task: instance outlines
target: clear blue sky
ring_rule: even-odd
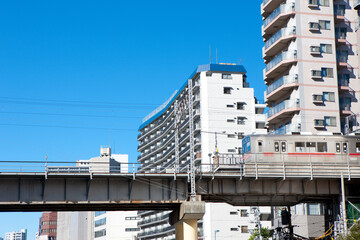
[[[137,155],[137,130],[143,118],[172,94],[174,90],[180,87],[197,65],[209,63],[209,45],[211,45],[214,61],[215,49],[218,49],[219,62],[242,63],[248,71],[248,79],[258,98],[262,100],[265,87],[262,80],[263,71],[260,5],[261,0],[243,1],[236,0],[214,1],[92,1],[50,1],[40,0],[38,1],[3,1],[0,5],[0,87],[0,161],[17,160],[44,160],[47,154],[49,161],[74,161],[78,159],[88,159],[99,154],[99,147],[109,145],[110,129],[113,152],[128,154],[131,162],[135,162]],[[4,237],[4,232],[28,228],[30,240],[34,239],[40,213],[0,213],[0,237]]]

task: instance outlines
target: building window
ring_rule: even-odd
[[[333,92],[323,92],[323,97],[322,95],[323,101],[334,102],[335,100],[335,93]]]
[[[240,132],[239,134],[238,132],[238,139],[243,139],[244,137],[244,132]]]
[[[106,229],[101,229],[103,230],[95,231],[95,238],[102,237],[102,236],[106,236]]]
[[[229,123],[232,123],[236,121],[233,119],[227,119],[228,124]]]
[[[324,20],[319,20],[319,23],[320,29],[326,30],[330,30],[330,21]]]
[[[231,74],[227,74],[223,73],[222,75],[222,79],[232,79],[232,78]]]
[[[233,134],[228,134],[227,137],[230,138],[235,138],[235,135]]]
[[[234,105],[233,104],[229,104],[225,106],[228,108],[234,108]]]
[[[101,226],[106,224],[106,218],[101,218],[103,219],[96,220],[95,223],[95,227]]]
[[[332,53],[332,45],[330,44],[320,44],[320,49],[321,53],[325,53],[330,54]]]
[[[319,7],[320,6],[325,6],[329,7],[329,0],[318,0]]]
[[[125,220],[139,220],[140,218],[141,217],[134,216],[132,217],[125,217]]]
[[[206,72],[206,77],[211,77],[212,76],[212,72]]]
[[[231,94],[231,92],[232,88],[230,87],[224,87],[223,90],[224,94]]]
[[[239,231],[239,229],[237,228],[230,228],[230,231]]]
[[[238,215],[238,212],[236,211],[230,211],[230,215]]]
[[[333,77],[333,68],[321,68],[321,75],[324,77]]]
[[[336,126],[336,117],[330,117],[326,116],[325,118],[324,116],[325,125],[328,126]]]
[[[99,216],[106,213],[106,211],[96,211],[95,213],[95,217]]]
[[[240,125],[245,125],[245,121],[246,117],[237,117],[237,124]]]
[[[241,210],[240,215],[241,213],[241,217],[248,217],[248,213],[247,210]]]
[[[245,109],[244,105],[246,104],[243,102],[237,102],[237,110],[244,110]]]
[[[125,228],[125,232],[131,232],[136,231],[140,231],[140,228]]]
[[[235,153],[237,151],[234,149],[228,149],[228,153]]]
[[[307,204],[308,212],[307,210],[308,214],[309,215],[321,215],[321,205],[317,203],[309,203]]]
[[[248,227],[249,226],[241,226],[241,233],[248,233],[249,232]]]

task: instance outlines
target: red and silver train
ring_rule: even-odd
[[[352,136],[353,135],[306,135],[295,134],[291,135],[250,135],[245,137],[242,141],[242,149],[244,162],[257,160],[264,161],[300,161],[311,158],[313,161],[328,162],[355,161],[359,161],[360,157],[360,136],[356,135]]]

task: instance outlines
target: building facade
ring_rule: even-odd
[[[56,212],[43,212],[41,218],[40,216],[39,222],[38,239],[54,240],[58,239],[56,238],[57,234],[57,217],[58,213]]]
[[[206,170],[214,164],[215,156],[220,154],[224,156],[241,153],[241,139],[248,134],[266,134],[265,123],[266,119],[264,114],[265,104],[254,98],[254,91],[246,80],[246,71],[243,66],[231,64],[209,64],[199,66],[179,90],[174,93],[165,103],[145,118],[139,129],[138,139],[139,143],[138,150],[141,153],[137,160],[142,164],[138,171],[149,172],[171,172],[175,171],[184,172],[188,171],[191,158],[193,158],[197,169]],[[245,230],[245,226],[241,221],[250,221],[250,217],[243,217],[231,224],[233,217],[216,210],[221,208],[226,209],[230,212],[238,212],[238,208],[225,204],[206,203],[206,207],[208,211],[198,225],[199,239],[213,239],[214,222],[219,218],[229,222],[219,235],[223,234],[238,239],[246,239],[250,236]],[[138,239],[175,239],[174,228],[168,224],[169,212],[153,211],[139,211],[140,220],[138,224],[142,231],[138,234]],[[242,225],[245,232],[239,231]]]
[[[291,132],[308,132],[315,133],[324,131],[335,132],[348,132],[354,130],[359,123],[351,121],[351,116],[358,114],[360,110],[359,92],[360,88],[357,49],[358,43],[356,31],[357,12],[353,9],[358,0],[345,1],[341,0],[263,0],[261,10],[263,19],[262,34],[264,41],[263,56],[266,66],[264,70],[264,80],[267,86],[265,94],[266,102],[269,109],[267,116],[269,130],[276,134],[283,134]]]
[[[5,234],[5,240],[27,240],[27,229],[21,229],[21,231],[17,231],[9,232]]]

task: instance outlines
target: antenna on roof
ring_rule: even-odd
[[[239,58],[238,63],[240,65],[241,65],[243,60],[245,60],[243,58]]]
[[[216,47],[216,64],[218,64],[218,51]]]
[[[110,128],[109,141],[109,148],[111,148],[111,128]]]
[[[211,45],[209,45],[209,55],[210,65],[211,63]]]

